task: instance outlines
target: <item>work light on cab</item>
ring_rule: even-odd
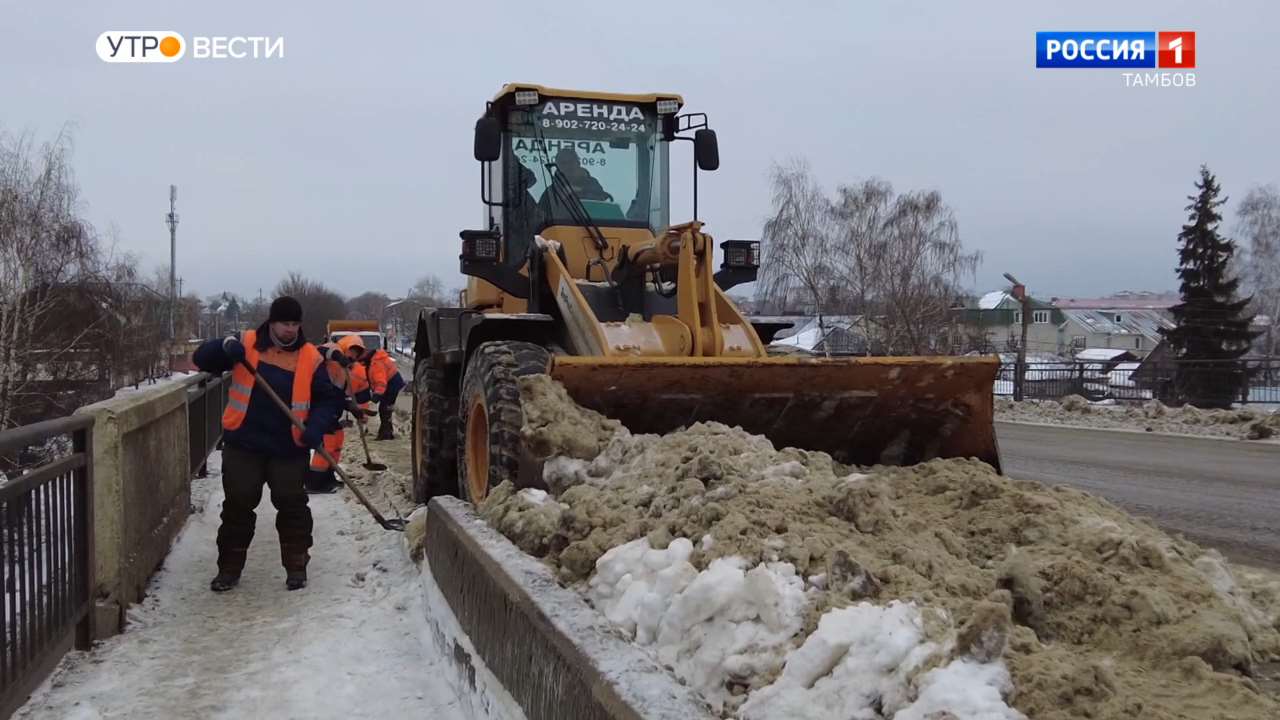
[[[460,258],[464,262],[487,263],[496,263],[500,257],[500,234],[494,231],[465,231],[461,234],[462,240],[462,250]]]
[[[760,243],[757,241],[727,240],[720,245],[724,255],[722,268],[759,268],[760,250]]]

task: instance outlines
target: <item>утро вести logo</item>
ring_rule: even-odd
[[[110,63],[174,63],[188,55],[195,59],[271,59],[284,57],[284,38],[280,36],[192,36],[190,44],[180,33],[172,31],[106,31],[99,35],[95,44],[96,52],[102,61]]]

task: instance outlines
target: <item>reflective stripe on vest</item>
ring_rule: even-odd
[[[293,416],[305,424],[309,413],[312,381],[316,370],[322,362],[322,357],[314,345],[305,342],[298,350],[297,364],[293,371],[294,375],[291,404]],[[237,363],[232,370],[232,381],[228,394],[228,402],[222,419],[224,430],[237,430],[242,424],[247,413],[255,378],[242,364]],[[246,362],[257,370],[262,355],[256,347],[256,331],[249,330],[242,333],[241,342],[245,349]],[[301,446],[301,431],[293,426],[292,435],[295,444]]]

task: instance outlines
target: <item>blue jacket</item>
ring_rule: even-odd
[[[235,430],[224,431],[224,443],[242,450],[279,457],[294,457],[308,454],[309,450],[298,446],[293,440],[291,421],[266,394],[255,390],[251,395],[244,422]],[[313,376],[311,405],[306,424],[308,430],[326,434],[336,431],[345,405],[343,390],[332,383],[322,365]],[[219,375],[232,369],[232,362],[222,348],[223,338],[204,341],[193,354],[193,362],[202,371]],[[291,403],[294,373],[264,361],[259,363],[257,371],[287,404]],[[265,328],[261,328],[256,344],[260,351],[266,350],[272,341]]]

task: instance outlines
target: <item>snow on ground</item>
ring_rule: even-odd
[[[1060,402],[1049,400],[1028,400],[1016,402],[1006,397],[997,396],[995,400],[996,419],[1000,421],[1051,424],[1100,429],[1124,429],[1165,433],[1259,440],[1280,437],[1280,412],[1273,412],[1268,408],[1249,405],[1230,410],[1203,410],[1190,406],[1173,408],[1152,399],[1139,406],[1092,403],[1079,396],[1068,396]]]
[[[142,392],[149,392],[172,384],[194,376],[197,372],[194,371],[190,372],[173,372],[167,375],[147,380],[141,381],[137,386],[129,385],[119,389],[115,393],[115,397],[119,397]]]
[[[128,631],[99,644],[91,653],[72,652],[18,714],[17,718],[347,718],[358,717],[460,719],[471,717],[460,709],[459,698],[445,680],[448,660],[434,650],[418,572],[406,555],[401,534],[380,530],[347,493],[310,497],[316,528],[307,589],[286,592],[274,522],[275,512],[266,496],[258,509],[257,531],[240,586],[227,593],[213,594],[207,586],[216,569],[215,537],[222,500],[219,453],[210,458],[210,478],[193,482],[194,511],[142,603],[130,610]]]

